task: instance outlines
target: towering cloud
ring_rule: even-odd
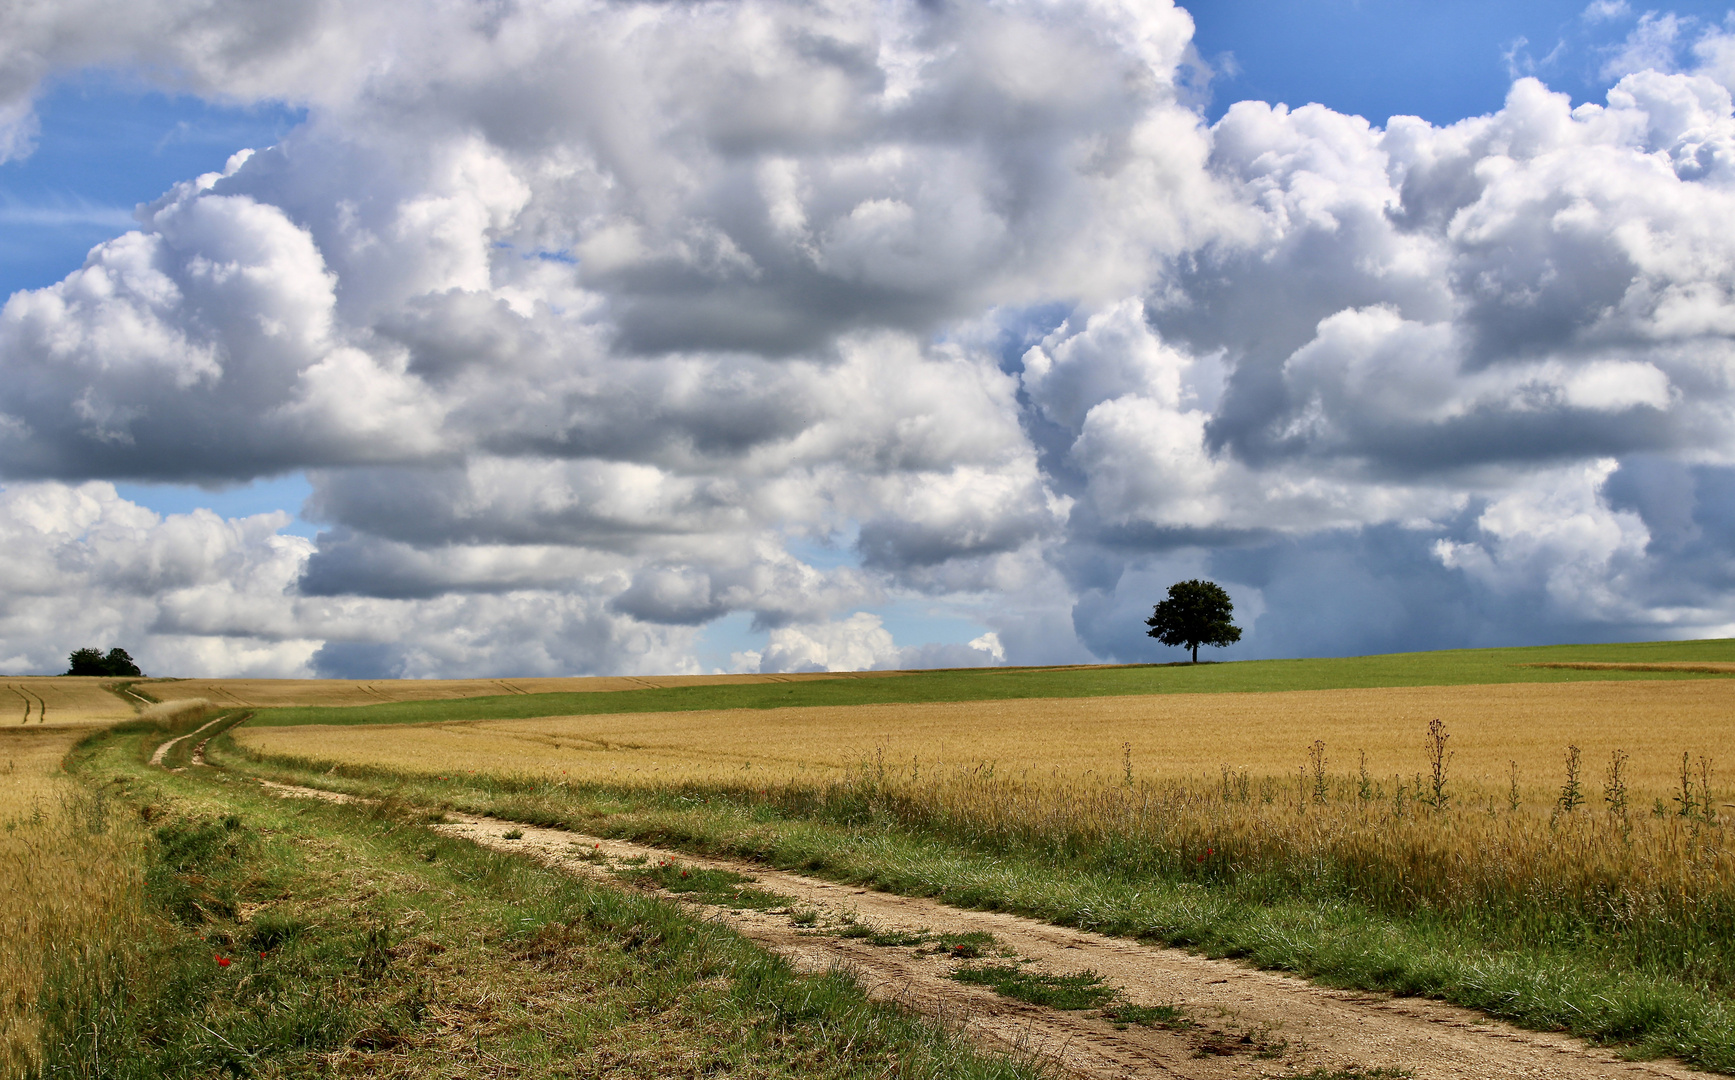
[[[0,526],[21,556],[0,599],[0,664],[48,669],[73,645],[125,635],[150,670],[362,674],[692,670],[700,627],[739,614],[769,637],[736,662],[774,669],[1150,656],[1139,619],[1173,575],[1215,574],[1254,619],[1244,652],[1313,652],[1549,638],[1707,633],[1735,623],[1730,554],[1735,238],[1710,223],[1735,219],[1735,129],[1720,36],[1696,39],[1698,71],[1639,71],[1580,108],[1531,79],[1515,83],[1504,110],[1446,127],[1244,101],[1207,126],[1187,13],[1155,2],[599,4],[333,4],[303,7],[57,4],[0,15],[0,149],[28,146],[31,95],[54,70],[121,65],[214,98],[298,102],[309,118],[286,138],[168,192],[62,282],[14,295],[0,312]],[[281,535],[272,518],[158,517],[113,496],[114,479],[230,484],[295,471],[311,479],[318,543]],[[896,641],[873,610],[891,603],[942,608],[991,632],[949,645]]]

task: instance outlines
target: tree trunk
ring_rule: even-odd
[[[1198,644],[1196,643],[1192,645],[1192,663],[1197,665],[1197,654]]]

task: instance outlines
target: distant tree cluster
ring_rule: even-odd
[[[69,668],[64,674],[70,676],[139,677],[144,674],[125,649],[114,647],[105,656],[99,648],[80,648],[71,653],[69,659]]]

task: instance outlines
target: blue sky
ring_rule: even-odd
[[[302,110],[282,106],[222,107],[191,96],[168,96],[114,75],[93,72],[56,79],[36,106],[41,132],[30,156],[0,166],[0,293],[51,284],[82,263],[90,246],[132,228],[134,206],[157,199],[175,183],[218,169],[239,149],[271,145],[305,116]]]
[[[1212,72],[1206,98],[1177,103],[1165,85],[1199,88],[1184,17],[1143,0],[818,7],[789,0],[754,7],[516,4],[485,28],[435,0],[344,0],[277,21],[242,3],[154,0],[162,17],[109,24],[59,10],[0,51],[0,98],[0,152],[33,106],[34,150],[0,163],[0,295],[55,285],[91,258],[92,273],[11,307],[0,333],[0,530],[61,592],[27,610],[0,593],[0,670],[42,670],[72,646],[113,638],[167,671],[406,674],[672,670],[763,662],[767,671],[815,664],[1128,661],[1158,656],[1139,624],[1167,581],[1209,575],[1229,586],[1250,624],[1236,655],[1286,655],[1735,632],[1735,443],[1723,445],[1735,405],[1704,374],[1732,354],[1735,244],[1702,222],[1732,216],[1735,26],[1724,4],[1228,0],[1192,8],[1191,46]],[[168,516],[205,506],[230,519],[283,509],[315,550],[246,528],[176,521],[154,530],[74,485],[88,479]],[[214,184],[135,212],[246,148],[269,148]],[[1519,76],[1586,103],[1631,77],[1610,110],[1572,114]],[[1390,140],[1344,117],[1420,116]],[[1296,115],[1236,102],[1325,106]]]
[[[1437,0],[1225,0],[1191,6],[1200,54],[1221,69],[1225,53],[1234,57],[1231,71],[1219,75],[1210,111],[1214,119],[1235,100],[1254,99],[1298,105],[1315,102],[1380,123],[1392,115],[1409,114],[1439,125],[1497,110],[1514,75],[1534,75],[1578,101],[1599,99],[1610,83],[1601,72],[1611,47],[1622,41],[1648,7],[1634,4],[1625,15],[1587,18],[1588,4],[1577,0]],[[1730,10],[1726,3],[1682,2],[1662,9],[1715,24]]]

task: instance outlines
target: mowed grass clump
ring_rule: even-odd
[[[1115,997],[1117,989],[1107,984],[1101,976],[1091,971],[1061,974],[1039,972],[1017,964],[1001,963],[960,967],[952,976],[956,981],[992,988],[998,994],[1032,1004],[1063,1010],[1081,1010],[1099,1007]]]
[[[788,897],[752,886],[750,877],[729,871],[686,866],[664,861],[654,865],[630,866],[615,870],[616,877],[644,888],[660,889],[697,902],[739,909],[765,910],[786,907],[792,902]]]
[[[1008,956],[1013,954],[999,945],[991,933],[980,931],[934,933],[930,930],[882,929],[860,922],[850,922],[839,931],[839,938],[862,940],[876,947],[917,947],[918,954],[942,954],[957,959],[976,959],[993,952]]]

